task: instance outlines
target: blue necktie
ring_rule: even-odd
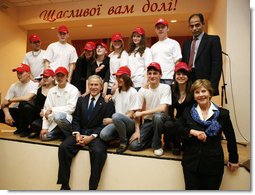
[[[88,112],[86,113],[88,113],[87,118],[89,121],[91,114],[92,116],[92,114],[94,107],[94,102],[95,98],[93,97],[92,97],[88,108]]]

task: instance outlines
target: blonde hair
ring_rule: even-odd
[[[210,96],[213,96],[213,88],[210,81],[206,79],[199,79],[195,81],[192,85],[190,90],[191,94],[194,94],[194,91],[202,87],[203,87],[209,91]]]
[[[120,58],[122,53],[124,50],[124,41],[122,40],[120,40],[122,44],[121,43],[121,48],[118,58]],[[110,44],[110,51],[114,51],[113,41],[111,41]]]

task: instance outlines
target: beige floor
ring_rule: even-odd
[[[25,142],[35,143],[39,144],[48,145],[58,146],[60,144],[60,140],[56,140],[48,142],[43,142],[38,139],[39,138],[32,139],[26,138],[22,138],[17,135],[14,135],[13,132],[15,128],[13,128],[7,125],[0,123],[0,139],[16,141]],[[164,155],[160,157],[155,157],[151,148],[146,150],[140,151],[136,151],[136,152],[128,150],[123,153],[123,155],[130,155],[147,157],[154,158],[169,159],[176,160],[180,160],[182,159],[182,155],[177,156],[173,155],[171,151],[164,151]],[[241,144],[238,144],[239,161],[241,165],[245,167],[249,170],[250,170],[250,157],[251,159],[250,150],[250,144],[245,145]],[[226,141],[222,140],[222,144],[225,154],[225,161],[227,162],[228,155],[227,152]],[[114,146],[114,144],[109,147],[108,152],[111,153],[115,153],[115,149],[116,143]]]

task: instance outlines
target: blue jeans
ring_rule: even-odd
[[[126,144],[128,143],[128,139],[134,132],[135,126],[134,121],[135,120],[131,119],[125,115],[120,113],[114,113],[112,116],[112,123],[103,128],[101,132],[100,133],[100,138],[105,141],[109,141],[114,139],[118,137],[119,136],[121,145],[122,144]]]
[[[49,132],[42,137],[42,141],[48,141],[57,139],[61,137],[62,135],[65,138],[71,135],[71,124],[66,118],[66,113],[57,113],[59,114],[55,115],[53,120],[57,123],[57,126]]]
[[[170,119],[170,116],[166,115],[167,114],[157,112],[157,113],[154,114],[152,120],[145,120],[143,124],[140,126],[140,142],[139,144],[137,139],[135,140],[129,145],[129,149],[134,151],[141,150],[151,147],[155,150],[161,148],[161,135],[163,131],[165,121]]]

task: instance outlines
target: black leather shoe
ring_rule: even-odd
[[[59,189],[62,190],[71,190],[70,186],[68,184],[66,185],[62,184],[61,188]]]
[[[20,137],[27,137],[29,134],[29,132],[25,131],[24,131],[20,133]]]
[[[18,129],[15,131],[14,130],[14,134],[17,134],[15,135],[22,133],[22,130]]]
[[[181,153],[181,149],[179,148],[173,148],[172,151],[173,155],[180,155]]]
[[[119,154],[120,154],[127,150],[128,147],[127,144],[120,144],[119,148],[116,149],[116,153]]]
[[[39,136],[39,133],[35,132],[33,132],[29,134],[28,138],[35,138]]]

